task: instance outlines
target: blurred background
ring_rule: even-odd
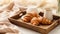
[[[58,12],[59,17],[60,15],[60,0],[58,0],[59,4],[58,5],[58,9],[59,7],[57,14]]]
[[[5,0],[0,0],[0,6],[4,6],[2,5],[7,4],[11,2],[12,0]],[[28,3],[30,2],[27,2],[30,7],[32,5],[30,4],[37,5],[39,4],[41,0],[37,0],[39,1],[33,3],[33,1],[37,1],[35,0],[27,0],[32,2]],[[25,5],[23,6],[27,5],[25,1],[25,0],[19,0],[17,1],[17,0],[13,0],[14,1],[16,1],[15,3],[19,4],[17,5],[22,5],[20,4],[22,3],[19,2],[24,1],[22,4],[23,5]],[[58,8],[57,15],[59,15],[60,17],[60,0],[57,1],[59,2],[58,6],[59,10]],[[55,3],[55,5],[56,5],[56,4]]]

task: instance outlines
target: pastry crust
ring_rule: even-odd
[[[41,24],[43,17],[39,16],[38,19]]]
[[[51,20],[49,20],[46,18],[44,16],[41,24],[48,25],[52,24]]]
[[[44,17],[40,17],[42,16],[38,17],[33,17],[31,21],[31,24],[34,25],[40,25],[38,24],[48,25],[52,24],[51,20],[49,20]]]
[[[37,17],[33,17],[31,21],[31,24],[34,25],[38,25],[39,23],[39,21]]]
[[[34,16],[30,13],[25,14],[27,15],[22,16],[22,18],[21,19],[26,22],[29,22],[33,17]]]
[[[32,13],[28,13],[23,16],[22,17],[21,19],[26,22],[28,22],[34,17],[38,17],[39,15],[34,11],[30,12]]]

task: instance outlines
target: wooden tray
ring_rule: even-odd
[[[20,19],[19,15],[16,15],[10,18],[9,19],[10,22],[18,26],[21,26],[26,28],[31,29],[35,31],[40,32],[42,34],[47,34],[58,25],[58,19],[60,19],[60,17],[58,16],[53,15],[53,19],[56,20],[50,25],[43,25],[35,26],[29,23],[26,23],[22,21],[20,21]],[[41,16],[43,16],[43,13],[40,13]]]

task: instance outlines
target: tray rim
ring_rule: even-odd
[[[54,24],[55,25],[54,27],[52,27],[52,25],[48,28],[46,29],[39,28],[42,29],[42,30],[47,31],[46,33],[50,32],[51,30],[53,30],[56,26],[58,26],[58,23],[56,22],[56,24]],[[16,22],[19,22],[19,21],[16,20],[12,18],[9,18],[9,20],[11,20],[12,19],[12,20],[15,20]],[[27,27],[24,26],[23,27],[27,28]],[[33,26],[33,27],[37,27],[37,26]],[[20,22],[21,24],[22,22]],[[51,27],[53,28],[51,29]],[[29,30],[30,28],[28,28]],[[49,31],[47,31],[48,29]],[[25,23],[25,24],[27,24]],[[49,29],[50,28],[50,30]],[[11,22],[11,21],[10,21]],[[16,25],[16,24],[15,24]],[[29,24],[28,24],[29,25]],[[17,25],[18,26],[18,25]],[[33,30],[33,29],[32,29]],[[40,33],[41,33],[41,32]]]
[[[54,24],[54,27],[51,28],[50,26],[49,28],[45,29],[40,28],[40,30],[42,29],[42,31],[37,31],[37,32],[43,33],[44,32],[44,34],[46,33],[49,33],[50,31],[53,30],[54,28],[59,25],[59,23]],[[13,16],[7,19],[12,23],[14,20],[15,22],[22,23],[22,22],[17,21],[16,19],[14,19],[16,16],[19,16],[20,13],[15,15],[15,16]],[[33,29],[24,26],[22,26],[23,27],[33,30]],[[16,23],[13,23],[14,24],[18,26],[21,26],[21,25],[18,25]],[[56,15],[55,16],[58,16],[60,20],[60,16]],[[37,27],[37,26],[34,26],[34,27]],[[24,23],[26,25],[26,23]],[[36,31],[35,29],[34,31]],[[48,29],[49,31],[47,31]],[[42,32],[42,31],[44,31]],[[57,20],[56,20],[57,21]],[[12,22],[11,21],[12,21]],[[50,30],[49,29],[50,29]]]

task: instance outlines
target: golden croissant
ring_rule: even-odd
[[[30,13],[25,14],[27,15],[22,16],[22,18],[21,19],[26,22],[29,22],[33,17],[34,16]]]
[[[33,13],[28,13],[23,16],[22,17],[21,19],[26,22],[32,21],[30,20],[34,17],[38,17],[38,14],[35,12],[31,12]]]
[[[31,21],[31,24],[34,25],[38,25],[39,23],[39,21],[37,17],[33,17]]]
[[[31,24],[36,25],[42,24],[45,25],[50,25],[52,23],[51,20],[49,20],[45,18],[40,16],[41,17],[35,17],[31,20]]]

